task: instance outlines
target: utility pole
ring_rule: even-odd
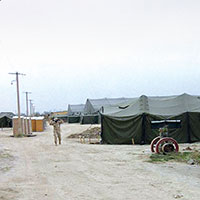
[[[29,112],[28,99],[28,94],[31,94],[31,92],[24,92],[26,95],[26,114],[27,118],[26,123],[27,127],[26,125],[27,129],[27,133],[30,134],[30,129],[29,116]]]
[[[36,105],[32,104],[33,112],[33,117],[35,114],[35,106]]]
[[[26,75],[18,72],[14,73],[10,73],[8,74],[15,75],[16,76],[16,80],[17,92],[17,100],[18,114],[18,131],[17,136],[20,136],[18,135],[23,134],[22,131],[21,122],[20,115],[21,117],[20,108],[20,103],[19,88],[19,77],[17,76],[21,75],[25,76]]]
[[[32,128],[33,123],[32,125],[32,101],[34,100],[29,99],[30,105],[30,130],[32,135],[32,132],[34,128],[33,126]]]
[[[33,106],[32,101],[34,101],[30,99],[29,101],[30,103],[30,118],[32,116],[33,112]]]

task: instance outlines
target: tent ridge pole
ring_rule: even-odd
[[[146,113],[142,113],[142,131],[141,144],[145,144],[146,131],[145,127],[146,121]]]
[[[189,143],[191,143],[191,131],[190,128],[191,130],[190,125],[190,121],[189,112],[186,112],[187,128],[188,142]]]

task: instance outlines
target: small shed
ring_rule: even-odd
[[[36,118],[38,117],[31,117],[31,122],[32,132],[36,132]]]
[[[36,133],[37,132],[43,132],[44,130],[44,117],[42,116],[40,117],[36,117],[35,122]]]
[[[43,132],[45,128],[45,123],[44,116],[39,116],[41,117],[31,117],[31,121],[32,131],[35,132]]]

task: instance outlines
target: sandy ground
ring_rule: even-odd
[[[152,200],[159,199],[166,200],[175,199],[192,200],[200,200],[200,166],[172,162],[159,164],[154,164],[146,162],[151,154],[149,145],[101,145],[81,144],[78,139],[67,139],[67,136],[73,133],[78,133],[91,127],[87,125],[76,125],[62,124],[62,145],[58,146],[54,146],[53,141],[52,127],[48,126],[45,132],[41,133],[36,133],[37,137],[25,138],[15,138],[9,137],[12,133],[12,129],[8,130],[0,131],[0,155],[4,155],[0,160],[0,200],[14,200],[18,199],[23,200],[80,200],[130,200]],[[200,144],[184,144],[181,149],[187,146],[193,147],[195,145],[199,148]]]

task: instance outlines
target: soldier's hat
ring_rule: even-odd
[[[57,122],[59,120],[56,116],[56,118],[54,118],[54,121]]]

